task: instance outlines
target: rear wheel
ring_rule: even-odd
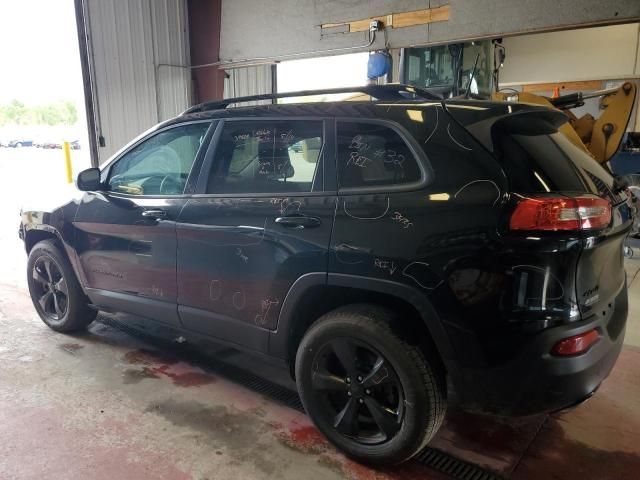
[[[77,280],[70,263],[53,240],[45,240],[36,244],[30,252],[28,262],[28,285],[31,298],[35,308],[43,322],[56,331],[68,332],[85,328],[96,318],[97,311],[88,307],[88,301]]]
[[[299,391],[306,410],[320,431],[335,445],[356,460],[374,465],[397,464],[410,458],[421,450],[438,430],[444,418],[446,403],[443,375],[418,347],[409,344],[390,328],[396,316],[389,310],[371,305],[353,305],[338,309],[323,316],[310,328],[300,344],[296,360],[296,376]]]

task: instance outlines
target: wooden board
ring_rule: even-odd
[[[378,20],[382,21],[385,26],[392,26],[393,20],[393,15],[389,15],[385,16],[374,17],[369,19],[364,19],[351,22],[348,22],[350,32],[357,32],[368,31],[371,20]]]
[[[321,24],[322,29],[339,27],[347,24],[349,33],[367,31],[372,20],[379,20],[388,28],[400,28],[437,22],[446,21],[449,19],[449,5],[445,5],[436,8],[419,10],[408,12],[392,13],[387,15],[343,22]]]
[[[449,18],[449,5],[445,5],[440,7],[429,9],[410,12],[398,13],[393,13],[393,28],[399,28],[425,24],[443,21],[447,21]]]

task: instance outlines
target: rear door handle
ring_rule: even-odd
[[[300,229],[317,227],[321,224],[321,220],[319,218],[300,215],[290,215],[292,216],[277,217],[274,222],[284,227]]]
[[[143,217],[156,219],[165,218],[167,214],[166,215],[166,211],[158,209],[155,209],[151,210],[146,210],[141,213]]]

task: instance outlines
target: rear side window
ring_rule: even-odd
[[[510,181],[512,190],[521,193],[537,193],[557,191],[585,191],[585,186],[572,162],[572,150],[565,144],[569,141],[560,133],[548,135],[528,135],[507,133],[499,136],[495,140],[496,152]]]
[[[323,123],[319,121],[291,121],[254,120],[226,122],[215,155],[214,165],[208,182],[207,193],[282,193],[311,192],[316,178],[322,179],[318,172],[321,162],[323,146]]]
[[[395,130],[380,124],[360,122],[338,122],[337,132],[338,150],[338,168],[339,184],[341,188],[359,188],[409,184],[419,182],[421,178],[421,171],[416,159],[406,143]]]

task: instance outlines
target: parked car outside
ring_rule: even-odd
[[[627,314],[627,293],[622,244],[634,221],[629,196],[615,185],[611,175],[557,131],[567,118],[559,112],[531,105],[459,99],[441,100],[416,87],[376,86],[355,89],[378,100],[316,104],[286,104],[225,108],[244,99],[233,99],[197,106],[140,137],[101,167],[81,172],[76,183],[85,196],[48,211],[23,212],[20,230],[28,255],[28,285],[36,312],[50,328],[64,333],[87,327],[101,310],[105,316],[121,312],[154,320],[189,341],[203,336],[282,361],[293,373],[303,404],[317,427],[332,443],[356,460],[376,465],[401,463],[419,452],[440,429],[453,388],[460,407],[498,415],[526,415],[568,408],[591,396],[610,372],[622,348]]]
[[[62,147],[62,142],[54,140],[41,140],[34,144],[36,147],[44,149],[61,149]]]
[[[8,143],[8,147],[15,148],[29,147],[33,146],[33,140],[19,139],[21,140],[12,140]]]

